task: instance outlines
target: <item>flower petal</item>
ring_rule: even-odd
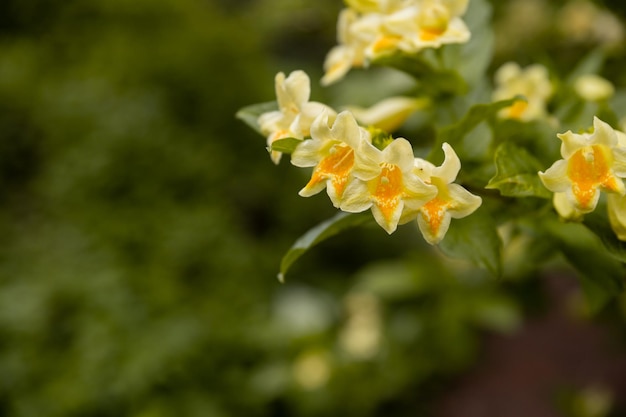
[[[558,193],[554,193],[553,200],[553,204],[559,216],[565,219],[570,220],[580,220],[584,213],[578,210],[575,205],[571,203],[570,197],[565,193],[560,193],[556,192]]]
[[[350,111],[343,111],[337,115],[336,119],[331,129],[332,137],[335,139],[340,140],[355,149],[359,148],[361,137],[361,129],[358,125],[356,120]]]
[[[451,217],[456,219],[465,217],[471,214],[481,206],[482,202],[482,198],[471,193],[463,187],[457,184],[448,184],[448,190],[449,196],[452,201],[448,209]]]
[[[626,241],[626,197],[613,194],[609,194],[607,197],[607,207],[609,220],[612,228],[619,240]]]
[[[566,190],[571,188],[571,182],[567,174],[568,163],[563,159],[557,161],[549,168],[544,172],[538,172],[539,176],[545,187],[552,192],[565,192]]]
[[[310,80],[307,74],[301,70],[297,70],[290,73],[290,74],[286,79],[283,72],[277,74],[275,78],[277,100],[280,108],[284,112],[297,112],[301,106],[309,100],[310,94]]]
[[[568,159],[577,151],[581,148],[590,144],[590,134],[575,134],[571,131],[568,130],[567,132],[561,134],[557,134],[557,137],[562,140],[561,149],[560,147],[561,154],[564,159]]]
[[[383,157],[382,152],[369,142],[362,141],[356,153],[355,164],[353,170],[353,175],[358,178],[364,181],[370,180],[378,176],[381,172],[381,168],[380,164]]]
[[[611,148],[617,145],[617,136],[613,128],[607,123],[603,121],[597,117],[594,117],[593,126],[594,124],[594,131],[591,136],[591,140],[592,144],[604,145]]]
[[[404,201],[399,198],[393,201],[393,204],[383,206],[375,204],[370,208],[376,221],[388,234],[392,234],[397,228],[403,209]]]
[[[413,98],[396,96],[385,99],[368,108],[352,107],[350,109],[362,125],[372,125],[387,132],[392,132],[399,128],[409,116],[409,115],[415,111],[422,105],[422,101]]]
[[[308,140],[304,140],[296,147],[291,156],[291,162],[294,166],[301,167],[311,167],[317,165],[320,161],[322,150],[324,147],[324,142],[319,140],[312,139]]]
[[[434,245],[438,244],[443,239],[449,228],[451,221],[451,216],[447,210],[422,210],[417,217],[418,226],[424,238],[429,244]]]
[[[330,50],[325,58],[324,67],[325,73],[320,82],[322,86],[327,86],[336,82],[345,76],[349,71],[355,58],[355,51],[351,48],[345,45],[337,45]]]
[[[407,172],[411,171],[414,165],[414,160],[415,158],[412,147],[409,141],[403,138],[397,138],[390,143],[382,152],[384,162],[398,166],[402,172]]]
[[[442,148],[444,152],[445,156],[444,163],[443,161],[442,165],[433,169],[431,175],[442,179],[445,183],[449,184],[453,182],[456,178],[461,168],[461,162],[457,155],[451,146],[447,143],[443,143]]]
[[[366,182],[356,179],[348,183],[348,184],[344,191],[344,195],[340,205],[341,210],[346,212],[355,213],[364,211],[370,208],[373,204],[373,200],[370,194]]]
[[[615,175],[621,178],[626,178],[626,148],[620,148],[613,148],[613,154],[612,152],[613,160],[613,171]]]

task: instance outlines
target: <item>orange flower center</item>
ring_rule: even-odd
[[[435,40],[447,31],[450,18],[449,12],[445,6],[439,5],[435,5],[427,8],[419,15],[417,23],[420,29],[420,39],[427,41]]]
[[[509,117],[515,119],[520,119],[528,107],[528,102],[521,100],[516,100],[510,107],[508,113]]]
[[[378,207],[383,215],[387,220],[391,219],[400,202],[404,188],[403,176],[402,172],[398,166],[391,164],[383,164],[380,175],[369,183],[371,193]]]
[[[401,39],[401,37],[396,35],[384,35],[376,40],[372,47],[373,53],[378,53],[386,51],[395,49],[397,45]]]
[[[441,225],[444,215],[449,204],[445,201],[437,197],[435,197],[423,206],[420,210],[423,217],[428,223],[430,229],[433,234],[436,235]]]
[[[608,191],[618,191],[618,183],[610,168],[612,163],[612,157],[609,150],[606,146],[600,145],[593,145],[584,147],[575,152],[569,159],[567,172],[568,176],[572,182],[572,191],[576,198],[582,209],[589,209],[597,192],[598,187],[602,187]]]
[[[430,41],[434,40],[438,38],[444,33],[446,29],[432,28],[421,28],[420,31],[420,39],[426,41]]]
[[[331,179],[331,184],[335,189],[336,195],[341,198],[347,184],[354,162],[354,151],[350,146],[342,144],[337,144],[332,147],[328,155],[322,159],[314,169],[311,179],[306,187],[308,188],[328,179]]]

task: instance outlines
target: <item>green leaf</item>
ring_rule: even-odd
[[[542,169],[540,162],[525,149],[507,141],[500,144],[495,153],[496,174],[489,182],[485,188],[490,189],[498,189],[503,196],[518,197],[527,197],[531,196],[550,199],[553,194],[543,186],[537,173]]]
[[[521,100],[525,100],[521,95],[510,99],[498,101],[490,103],[483,103],[472,106],[462,119],[458,122],[449,126],[444,127],[438,134],[436,143],[427,159],[432,161],[434,156],[439,150],[444,142],[449,143],[453,148],[458,147],[461,143],[463,138],[482,122],[493,116],[502,109],[510,106],[516,101]]]
[[[268,149],[270,151],[276,151],[288,154],[292,154],[295,148],[304,140],[291,137],[275,140]]]
[[[285,275],[293,263],[314,246],[327,239],[345,230],[360,226],[372,221],[372,217],[367,213],[352,214],[341,212],[333,217],[319,224],[308,231],[296,241],[283,257],[281,262],[280,269],[278,276],[279,281],[283,282]]]
[[[271,101],[273,102],[268,102],[255,104],[247,106],[241,109],[236,113],[236,117],[244,122],[253,129],[259,133],[263,135],[263,134],[258,123],[258,119],[261,114],[269,112],[278,110],[278,105],[276,101]]]
[[[411,54],[402,52],[397,52],[387,55],[381,56],[372,61],[372,65],[383,66],[390,67],[406,73],[414,78],[418,81],[419,88],[428,96],[436,96],[442,94],[464,94],[467,90],[467,84],[456,69],[451,69],[441,68],[433,50],[425,50],[418,53]]]
[[[624,289],[624,269],[621,263],[606,251],[599,238],[582,224],[578,223],[565,223],[554,220],[545,222],[548,233],[557,240],[559,248],[568,261],[578,272],[580,283],[592,312],[597,312],[613,297],[617,295]]]
[[[462,219],[452,219],[451,225],[444,238],[439,244],[439,248],[447,255],[454,258],[459,258],[468,260],[479,266],[487,269],[495,276],[501,276],[501,259],[502,243],[496,229],[496,225],[493,218],[488,211],[479,209],[478,211]]]

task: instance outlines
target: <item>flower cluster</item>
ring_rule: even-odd
[[[277,164],[283,154],[290,155],[291,165],[310,170],[310,177],[298,193],[306,198],[324,191],[340,213],[307,231],[282,258],[279,279],[299,256],[318,242],[351,227],[361,225],[368,216],[354,216],[350,213],[370,212],[377,224],[391,235],[402,224],[413,223],[428,244],[437,245],[444,255],[463,258],[498,275],[535,268],[539,258],[546,261],[562,255],[588,281],[583,289],[597,306],[622,289],[626,245],[626,211],[626,134],[614,128],[626,126],[626,104],[622,91],[600,75],[605,55],[592,51],[564,76],[546,59],[546,64],[506,62],[491,74],[494,33],[488,29],[491,5],[485,0],[441,0],[346,0],[338,22],[338,44],[329,51],[324,64],[323,86],[338,81],[353,68],[380,65],[404,72],[414,80],[406,96],[387,97],[367,109],[344,103],[340,109],[310,100],[310,78],[301,70],[275,77],[276,102],[247,106],[238,116],[266,137],[272,160]],[[603,277],[588,276],[596,267],[607,273]],[[593,129],[587,129],[593,116]]]
[[[469,41],[470,32],[461,17],[466,11],[469,0],[347,0],[348,7],[340,12],[337,27],[337,37],[338,45],[331,49],[324,63],[325,73],[321,83],[326,85],[339,81],[352,67],[364,67],[371,61],[382,55],[400,51],[413,54],[427,48],[437,48],[445,44],[462,43]]]
[[[284,129],[274,131],[268,128],[268,143],[289,134],[284,132],[296,131],[300,134],[294,137],[301,140],[291,154],[291,163],[298,167],[313,169],[309,182],[298,193],[305,197],[314,195],[325,189],[333,205],[345,212],[354,213],[370,210],[378,224],[391,235],[399,224],[415,221],[427,242],[437,244],[443,239],[452,219],[464,217],[475,211],[481,205],[481,198],[473,195],[459,185],[453,183],[461,167],[460,160],[450,145],[444,143],[445,160],[439,168],[425,160],[415,157],[412,146],[406,138],[394,138],[376,128],[367,129],[359,125],[351,111],[336,113],[331,107],[308,101],[310,88],[308,76],[302,71],[295,71],[287,77],[280,73],[276,78],[276,88],[280,109],[260,114],[258,121],[260,126],[269,127],[268,120],[286,120],[290,125]],[[317,110],[318,114],[312,120],[313,114],[303,112]]]
[[[626,216],[624,198],[626,190],[623,180],[626,176],[626,134],[614,130],[610,125],[595,117],[594,122],[594,129],[592,133],[575,134],[570,131],[558,135],[562,142],[561,149],[563,159],[557,160],[548,170],[539,173],[542,182],[550,191],[554,192],[553,203],[559,215],[566,219],[579,219],[585,214],[595,210],[602,191],[608,193],[609,218],[618,237],[623,240],[626,235]]]

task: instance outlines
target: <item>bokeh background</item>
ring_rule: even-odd
[[[319,86],[324,56],[334,44],[339,0],[2,0],[0,7],[0,416],[269,417],[296,416],[547,416],[597,417],[626,415],[626,339],[623,300],[614,300],[600,315],[587,314],[574,276],[559,263],[541,272],[528,265],[521,275],[499,281],[467,264],[447,259],[425,245],[416,230],[406,225],[391,237],[375,227],[349,231],[328,241],[301,258],[282,285],[275,279],[281,256],[298,236],[335,212],[323,195],[304,200],[297,195],[307,174],[284,163],[274,167],[266,153],[264,139],[234,117],[240,107],[274,99],[274,73],[304,68],[312,78],[313,99],[339,106],[351,101],[346,92],[362,102],[380,93],[372,83],[326,87]],[[626,86],[622,2],[494,0],[494,27],[498,36],[493,69],[510,58],[524,64],[540,61],[561,75],[593,47],[610,51],[605,73],[618,86]],[[592,12],[611,8],[597,23]],[[366,72],[356,71],[348,77],[367,79]]]

